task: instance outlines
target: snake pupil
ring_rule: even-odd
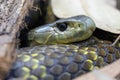
[[[60,24],[62,23],[58,24],[57,23],[57,28],[61,31],[65,31],[67,28],[67,24],[65,23]]]

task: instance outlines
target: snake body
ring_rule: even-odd
[[[109,46],[111,45],[111,42],[107,42],[103,41],[99,42],[95,39],[92,36],[89,40],[88,38],[90,37],[95,29],[95,25],[93,20],[90,18],[86,16],[76,16],[78,17],[74,17],[66,19],[59,20],[53,23],[45,25],[46,26],[39,27],[30,31],[28,35],[29,36],[29,40],[31,43],[31,47],[24,48],[20,49],[15,63],[14,63],[12,68],[8,76],[8,79],[16,78],[20,78],[28,80],[70,80],[76,77],[92,70],[96,68],[97,69],[106,65],[120,58],[120,47]],[[62,44],[65,43],[76,42],[87,39],[88,39],[88,40],[74,44]],[[32,45],[37,45],[35,44],[43,44],[38,46],[34,46]],[[50,45],[50,44],[54,44],[55,45]],[[62,27],[64,28],[59,28]],[[67,29],[66,27],[67,25]]]

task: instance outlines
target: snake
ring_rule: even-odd
[[[99,41],[94,37],[92,35],[96,28],[95,22],[89,17],[84,15],[78,15],[80,16],[76,16],[68,18],[58,20],[52,23],[47,24],[36,28],[31,30],[28,34],[28,39],[30,44],[31,45],[25,48],[21,48],[18,52],[16,60],[11,69],[7,77],[7,80],[11,80],[15,78],[20,78],[20,80],[72,80],[72,79],[91,71],[95,69],[98,69],[115,61],[120,58],[120,47],[111,46],[112,43],[109,41]]]

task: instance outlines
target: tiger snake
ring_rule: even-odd
[[[111,42],[104,41],[98,42],[95,38],[91,37],[96,27],[94,22],[90,17],[82,15],[78,16],[59,20],[52,23],[41,26],[36,28],[32,30],[28,33],[28,37],[30,44],[31,47],[24,48],[20,49],[19,54],[17,54],[17,58],[15,63],[14,63],[12,68],[8,76],[8,80],[14,78],[21,78],[27,80],[70,80],[78,76],[90,71],[94,69],[98,69],[120,58],[120,48],[118,47],[110,46]],[[77,42],[79,43],[74,43]],[[71,43],[73,44],[68,44]]]

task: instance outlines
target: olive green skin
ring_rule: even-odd
[[[90,37],[94,31],[96,27],[94,22],[90,17],[82,15],[78,16],[72,17],[71,18],[63,19],[57,21],[50,24],[44,25],[36,28],[32,30],[28,33],[28,40],[30,41],[31,45],[40,44],[59,44],[68,43],[81,41],[86,39]],[[63,31],[60,31],[58,27],[58,24],[65,24],[67,25],[67,29]]]

